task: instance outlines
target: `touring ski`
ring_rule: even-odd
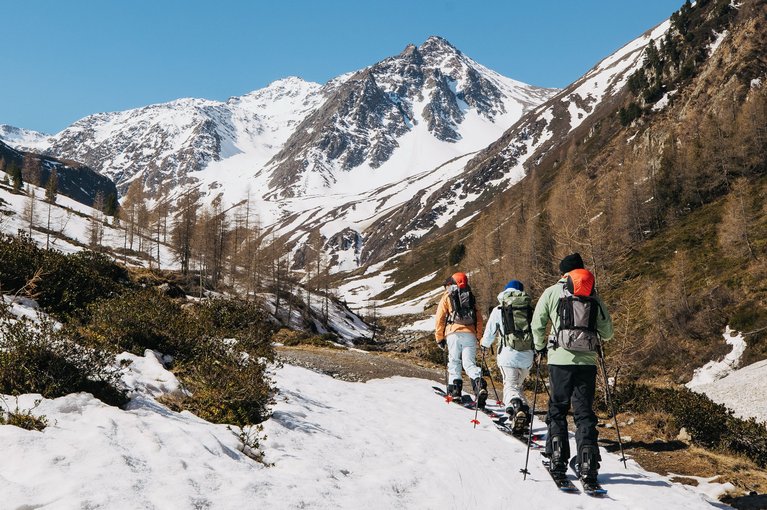
[[[437,386],[431,386],[434,392],[444,398],[446,401],[454,403],[471,410],[474,410],[474,402],[470,395],[462,394],[460,400],[448,395],[443,389]]]
[[[576,486],[572,482],[568,477],[566,473],[560,473],[552,472],[550,468],[551,466],[550,460],[542,456],[542,461],[544,466],[546,470],[550,475],[552,479],[559,489],[564,492],[573,493],[578,493],[580,492]]]
[[[504,415],[502,417],[493,421],[496,427],[502,432],[518,440],[527,446],[528,440],[528,433],[519,434],[515,434],[507,424],[508,419]],[[540,450],[545,448],[545,445],[541,444],[540,441],[545,440],[545,435],[540,435],[534,434],[530,443],[532,449]]]
[[[573,471],[583,487],[583,491],[588,495],[594,497],[602,497],[607,494],[607,490],[601,487],[601,485],[597,482],[587,482],[580,478],[580,472],[578,468],[579,467],[576,462],[578,456],[574,456],[569,463],[570,467]]]
[[[471,410],[475,410],[476,403],[469,394],[463,394],[460,401],[451,397],[451,401],[459,404],[466,408]],[[500,418],[504,415],[494,412],[486,407],[484,409],[480,409],[481,412],[494,419]],[[442,388],[436,386],[432,386],[433,390],[439,395],[440,395],[447,400],[448,396]]]

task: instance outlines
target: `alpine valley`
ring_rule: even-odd
[[[438,36],[320,85],[291,76],[226,102],[189,97],[121,112],[95,113],[52,135],[0,124],[0,400],[20,393],[15,410],[0,411],[0,433],[10,446],[0,463],[0,487],[20,509],[65,503],[67,508],[127,508],[126,499],[155,508],[240,508],[259,498],[273,507],[306,508],[326,497],[317,508],[464,508],[499,504],[498,486],[506,486],[534,506],[600,508],[725,508],[725,502],[756,509],[767,492],[767,387],[767,285],[767,0],[681,0],[678,11],[604,58],[562,90],[537,87],[497,74]],[[447,378],[444,354],[434,340],[434,315],[446,276],[466,272],[480,312],[490,311],[507,281],[520,279],[533,301],[562,276],[557,262],[576,251],[595,276],[599,297],[612,316],[616,336],[605,344],[596,399],[605,499],[560,493],[527,445],[501,434],[488,417],[435,398],[430,387]],[[529,376],[525,389],[534,405],[545,405],[547,387]],[[501,380],[496,358],[479,352],[493,391]],[[526,456],[534,457],[527,480],[514,478]],[[35,469],[21,474],[14,463],[23,456]],[[543,420],[534,413],[532,433],[547,433]],[[13,427],[12,419],[44,433]],[[113,489],[96,494],[86,484]]]

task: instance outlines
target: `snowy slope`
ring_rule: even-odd
[[[25,195],[14,194],[7,188],[0,186],[0,233],[15,234],[20,230],[28,232],[29,221],[27,212],[32,194],[34,192],[34,223],[39,229],[50,225],[51,231],[60,234],[59,238],[53,235],[48,239],[50,248],[67,253],[74,253],[89,246],[89,229],[94,217],[98,217],[103,229],[102,246],[112,250],[121,249],[125,242],[125,231],[110,224],[103,224],[104,215],[96,210],[81,203],[59,194],[55,203],[49,208],[49,204],[44,201],[45,189],[25,184]],[[160,245],[160,266],[164,269],[176,269],[180,267],[175,259],[175,254],[164,244]],[[46,234],[33,228],[31,237],[42,247],[46,247]],[[128,256],[125,260],[129,265],[142,266],[146,265],[146,261],[136,260]],[[153,255],[157,254],[156,244],[154,244]],[[50,209],[50,224],[47,218]]]
[[[752,417],[761,422],[767,422],[767,387],[762,384],[754,384],[754,381],[764,381],[767,376],[767,359],[741,368],[741,358],[745,351],[747,345],[742,334],[731,330],[728,325],[723,335],[726,343],[732,346],[732,350],[721,361],[712,361],[700,368],[696,369],[692,380],[685,385],[690,389],[706,395],[713,401],[726,406],[733,411],[736,416],[746,419]]]
[[[272,418],[266,422],[265,460],[274,466],[265,467],[240,454],[235,436],[222,425],[211,425],[188,413],[171,413],[146,393],[139,393],[125,411],[104,405],[85,393],[44,401],[35,412],[45,414],[52,424],[40,433],[0,425],[0,440],[4,450],[0,463],[0,484],[5,504],[11,508],[68,509],[234,509],[249,508],[384,509],[397,508],[438,509],[495,508],[524,500],[526,508],[643,509],[673,508],[678,509],[727,508],[688,487],[669,482],[666,478],[645,472],[631,460],[626,470],[614,455],[602,452],[604,459],[601,478],[611,497],[603,500],[558,492],[540,464],[538,452],[530,455],[530,474],[525,482],[519,472],[525,461],[525,446],[499,432],[484,416],[475,430],[469,422],[473,414],[433,395],[430,381],[397,377],[360,383],[344,382],[297,367],[286,366],[275,373],[280,392]],[[34,394],[21,397],[21,407],[31,406]]]

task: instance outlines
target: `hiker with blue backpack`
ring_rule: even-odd
[[[524,290],[524,284],[518,280],[510,280],[497,298],[500,305],[493,308],[487,322],[481,344],[484,353],[498,339],[497,364],[503,378],[503,400],[512,425],[512,433],[520,435],[529,427],[530,409],[523,392],[523,384],[529,373],[534,360],[533,339],[530,324],[532,315],[531,298]]]
[[[549,457],[551,474],[564,476],[570,456],[567,422],[567,414],[572,403],[574,420],[576,427],[575,437],[577,446],[576,468],[584,485],[598,486],[597,478],[600,458],[598,446],[597,418],[593,410],[597,372],[597,356],[602,354],[600,342],[610,340],[613,335],[613,324],[605,305],[596,293],[593,274],[585,268],[580,254],[574,253],[563,258],[559,265],[561,276],[557,283],[544,290],[535,308],[531,323],[535,349],[542,356],[547,356],[551,391],[548,414],[549,423],[545,454]],[[546,336],[546,328],[551,323],[550,335]]]

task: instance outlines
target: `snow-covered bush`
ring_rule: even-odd
[[[217,339],[203,339],[200,345],[199,354],[193,361],[182,364],[177,371],[177,375],[191,392],[191,396],[165,404],[178,409],[187,409],[203,419],[216,423],[232,424],[241,427],[262,422],[268,417],[273,389],[267,373],[267,364],[265,360],[250,356],[244,356],[238,349],[234,349]]]
[[[12,425],[27,430],[33,430],[42,431],[49,423],[46,415],[35,415],[32,411],[40,404],[41,400],[37,400],[31,409],[20,409],[18,402],[18,397],[15,403],[15,407],[11,408],[6,398],[0,397],[2,403],[6,409],[4,410],[0,408],[0,424]]]
[[[268,364],[274,360],[274,353],[271,343],[273,327],[262,310],[252,303],[233,300],[215,299],[184,309],[185,321],[195,325],[194,356],[180,363],[176,373],[191,392],[191,396],[167,404],[180,408],[188,409],[204,419],[214,422],[231,424],[241,427],[262,422],[268,417],[273,389],[267,371]]]

